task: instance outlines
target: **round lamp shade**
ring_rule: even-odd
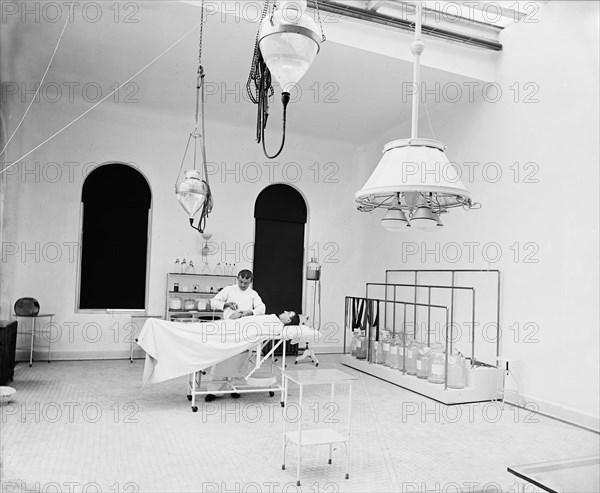
[[[466,202],[470,202],[470,193],[462,183],[459,171],[455,165],[449,161],[444,152],[444,145],[437,141],[429,139],[404,139],[389,142],[384,146],[383,155],[379,163],[361,190],[355,193],[355,201],[361,206],[371,206],[378,207],[389,201],[389,197],[399,193],[415,195],[415,192],[428,193],[435,193],[438,201],[444,208],[461,206]]]
[[[202,180],[200,172],[193,170],[185,171],[185,179],[177,187],[176,193],[179,201],[191,220],[202,207],[209,196],[210,192],[208,186],[205,181]],[[210,198],[209,209],[212,209],[212,198]]]

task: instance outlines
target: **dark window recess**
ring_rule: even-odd
[[[278,314],[285,310],[292,310],[298,313],[302,313],[303,270],[305,225],[307,218],[307,210],[305,200],[298,191],[289,185],[277,184],[265,188],[258,196],[255,205],[255,233],[253,270],[254,274],[253,287],[260,295],[266,305],[267,313]],[[290,347],[292,354],[295,349]]]
[[[151,193],[145,178],[136,170],[128,165],[118,164],[108,164],[100,167],[91,172],[85,181],[82,194],[83,208],[83,218],[80,295],[79,309],[145,309],[145,305],[148,225],[148,216],[151,203]]]

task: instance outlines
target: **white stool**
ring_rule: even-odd
[[[37,332],[48,335],[48,363],[50,363],[51,348],[52,340],[51,334],[52,324],[52,317],[56,314],[52,313],[40,313],[36,315],[15,315],[17,321],[22,318],[31,320],[30,325],[31,331],[29,332],[25,330],[17,331],[21,336],[26,335],[30,335],[31,337],[28,346],[30,355],[29,360],[29,365],[31,368],[33,361],[34,343],[34,339]],[[42,327],[41,321],[38,325],[37,321],[43,318],[49,318],[49,323]],[[24,348],[16,348],[20,350]]]

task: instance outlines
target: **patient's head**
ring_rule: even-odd
[[[285,325],[299,325],[299,316],[293,311],[285,311],[278,316],[281,322]]]

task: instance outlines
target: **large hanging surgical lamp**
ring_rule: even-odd
[[[320,44],[326,40],[321,25],[319,34],[316,23],[306,14],[307,0],[276,0],[269,15],[269,0],[266,0],[263,9],[260,26],[256,39],[250,74],[246,85],[248,94],[252,102],[258,105],[256,141],[262,142],[263,152],[267,158],[274,159],[282,152],[285,142],[287,105],[290,99],[290,92],[308,70],[320,48]],[[266,149],[265,132],[269,113],[268,98],[274,94],[270,75],[274,76],[282,90],[281,99],[283,106],[283,133],[280,148],[274,155],[269,155]],[[315,6],[320,25],[320,19],[317,0]]]
[[[202,64],[202,44],[204,17],[204,0],[202,0],[199,42],[199,50],[196,91],[195,126],[189,136],[175,185],[175,189],[178,200],[188,215],[191,227],[203,233],[208,215],[211,211],[213,206],[213,198],[209,184],[208,178],[205,143],[204,100],[204,70]],[[193,168],[185,172],[185,180],[178,182],[192,139],[193,139]],[[202,166],[200,170],[196,170],[197,150],[198,139],[199,140],[202,159]],[[199,212],[200,215],[197,226],[194,226],[194,218]],[[197,128],[201,119],[201,130]]]
[[[416,2],[415,38],[410,47],[414,57],[413,80],[411,138],[388,142],[383,149],[383,155],[378,165],[361,190],[355,193],[355,206],[359,211],[368,212],[381,208],[389,210],[380,222],[387,230],[400,232],[415,229],[423,231],[438,231],[443,226],[439,216],[451,208],[461,206],[466,209],[479,208],[480,204],[472,202],[470,193],[462,183],[457,168],[449,161],[444,152],[446,147],[441,142],[417,137],[420,78],[420,56],[424,50],[424,44],[421,39],[421,4]]]

